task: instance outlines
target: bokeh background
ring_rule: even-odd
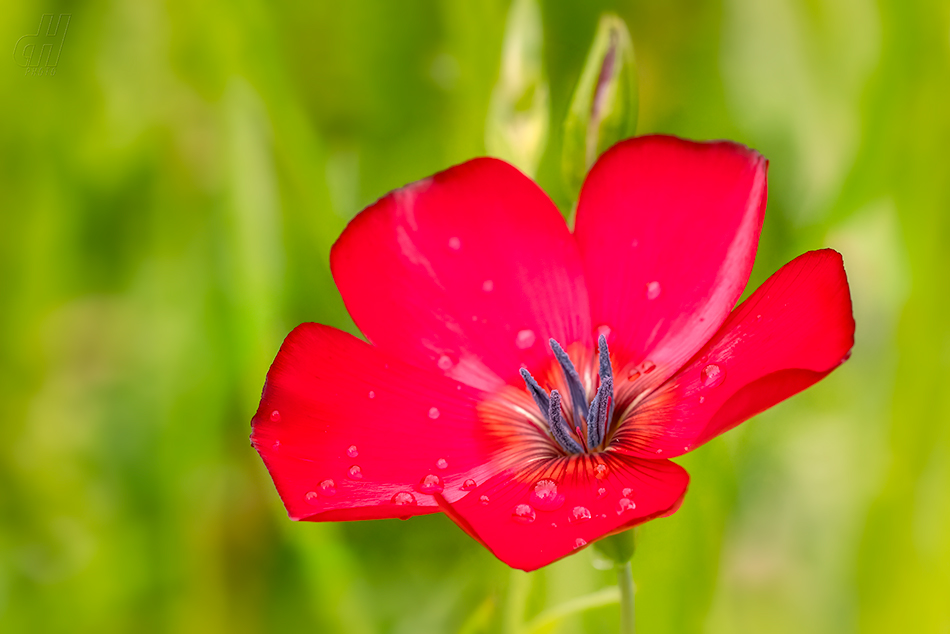
[[[0,13],[0,227],[0,632],[511,632],[546,609],[613,584],[613,573],[594,568],[590,549],[531,575],[513,573],[441,515],[402,521],[319,524],[290,522],[247,436],[265,374],[284,335],[300,321],[318,321],[353,330],[328,271],[328,249],[351,216],[389,190],[484,152],[491,91],[498,81],[508,2],[499,0],[262,1],[106,0],[77,3],[4,0]],[[601,11],[614,10],[630,25],[639,67],[640,133],[660,131],[695,138],[732,138],[759,149],[771,160],[769,208],[751,288],[801,251],[830,245],[844,253],[858,324],[853,358],[823,382],[680,460],[694,479],[681,511],[643,527],[634,563],[639,627],[643,633],[950,632],[950,4],[941,0],[781,0],[563,1],[542,1],[544,73],[549,85],[550,132],[536,177],[566,214],[572,203],[560,175],[561,125]],[[43,13],[72,14],[55,76],[27,76],[11,54],[20,36],[35,33]],[[610,604],[553,624],[561,633],[616,631],[618,609]]]

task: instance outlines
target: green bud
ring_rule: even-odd
[[[603,14],[600,19],[595,37],[573,96],[565,122],[562,161],[562,169],[567,186],[575,199],[590,167],[601,153],[619,140],[633,135],[636,127],[638,104],[637,80],[633,47],[625,22],[615,14]]]
[[[536,0],[513,0],[507,19],[499,78],[492,92],[486,128],[486,148],[489,154],[507,160],[533,178],[546,144],[549,126],[549,92],[542,66],[543,31],[540,8]]]
[[[629,561],[633,557],[635,550],[635,529],[629,529],[629,530],[603,538],[595,542],[593,546],[599,555],[610,560],[616,565],[622,565]]]

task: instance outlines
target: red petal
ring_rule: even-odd
[[[342,296],[356,324],[371,341],[396,356],[480,387],[496,387],[503,382],[520,383],[519,368],[524,364],[530,367],[551,356],[546,341],[552,336],[564,345],[590,339],[587,292],[576,246],[559,212],[543,191],[514,167],[497,159],[475,159],[390,193],[355,217],[331,250],[331,267]]]
[[[467,532],[488,548],[501,560],[512,567],[530,571],[551,563],[604,536],[624,530],[653,518],[669,514],[677,509],[688,485],[689,476],[680,466],[666,460],[644,460],[608,453],[595,458],[585,456],[539,461],[520,471],[502,470],[465,497],[453,503],[443,502],[445,512]],[[537,483],[546,480],[555,482],[556,492],[542,484],[543,496],[533,496]],[[594,470],[597,463],[604,464],[607,470]]]
[[[465,493],[461,489],[470,472],[488,460],[492,450],[490,441],[479,435],[475,406],[482,393],[458,382],[395,360],[349,334],[319,324],[302,324],[288,336],[268,374],[259,408],[253,419],[252,443],[261,455],[292,519],[343,520],[402,517],[439,511],[434,495],[442,485],[441,494],[453,501]]]
[[[692,449],[820,380],[846,359],[853,345],[854,323],[848,284],[840,253],[828,249],[806,253],[782,267],[733,312],[720,330],[695,358],[645,402],[628,428],[621,430],[618,440],[634,455],[671,457]]]
[[[766,160],[755,151],[731,142],[698,143],[666,136],[644,136],[621,142],[606,152],[593,167],[580,194],[575,233],[583,261],[591,303],[591,319],[595,327],[608,326],[611,336],[607,338],[621,365],[649,360],[657,365],[650,382],[657,385],[671,375],[701,347],[723,323],[743,291],[752,268],[766,203]]]

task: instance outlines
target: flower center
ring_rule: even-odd
[[[557,389],[552,389],[549,395],[527,370],[522,368],[521,373],[529,392],[547,423],[552,437],[567,454],[591,453],[598,450],[607,437],[607,426],[613,415],[614,403],[614,385],[609,353],[605,336],[601,335],[598,340],[599,356],[599,373],[600,383],[592,400],[588,403],[582,381],[572,361],[562,347],[553,338],[548,341],[562,370],[568,390],[571,408],[575,425],[572,430],[562,408],[562,398]]]

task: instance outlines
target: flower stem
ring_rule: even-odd
[[[629,561],[616,567],[618,578],[618,585],[620,589],[621,625],[620,630],[622,634],[635,634],[635,610],[634,597],[635,589],[633,581],[631,564]]]

